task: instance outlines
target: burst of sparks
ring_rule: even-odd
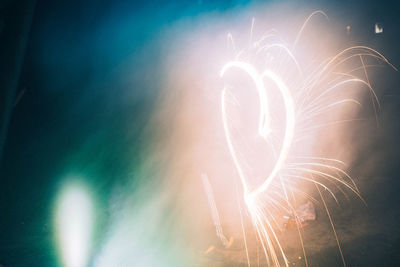
[[[275,216],[277,210],[284,211],[295,214],[296,221],[295,199],[294,195],[298,192],[292,181],[296,180],[314,183],[326,208],[344,265],[345,262],[331,217],[319,188],[325,189],[337,201],[336,196],[326,182],[330,182],[342,191],[341,187],[345,187],[351,190],[363,201],[360,193],[356,185],[350,176],[344,169],[344,163],[338,160],[324,157],[303,157],[300,162],[298,155],[293,158],[291,149],[312,131],[328,125],[345,121],[330,121],[320,124],[312,125],[312,119],[347,103],[361,105],[355,98],[341,98],[334,101],[330,101],[332,94],[352,83],[358,83],[364,86],[369,90],[375,111],[379,108],[379,101],[370,84],[363,58],[370,57],[378,62],[387,64],[394,68],[384,56],[375,50],[365,46],[353,46],[342,51],[335,56],[324,61],[314,69],[302,69],[302,64],[297,60],[295,50],[307,25],[313,16],[318,15],[327,16],[323,11],[316,11],[309,16],[302,26],[292,45],[288,45],[281,41],[276,41],[278,37],[276,31],[270,31],[257,41],[253,41],[254,18],[252,23],[249,47],[237,52],[232,35],[227,35],[236,55],[234,60],[228,62],[221,68],[220,76],[226,80],[227,73],[234,70],[248,76],[257,92],[259,103],[258,134],[273,150],[275,157],[275,163],[270,172],[264,178],[261,184],[255,187],[251,185],[253,178],[244,171],[239,149],[235,144],[235,140],[227,107],[232,94],[227,86],[223,88],[221,95],[222,120],[227,144],[243,188],[243,198],[246,208],[264,252],[268,264],[276,266],[284,265],[289,267],[289,261],[279,240],[275,229],[277,224]],[[285,113],[284,132],[282,136],[276,136],[273,126],[269,98],[272,87],[277,88],[282,100]],[[337,69],[356,57],[360,57],[360,66],[355,69],[341,73]],[[296,79],[291,75],[290,79],[285,73],[288,64],[296,70]],[[358,70],[364,70],[365,78],[357,77],[354,73]],[[254,63],[261,58],[265,58],[262,65]],[[308,265],[303,243],[304,262]]]

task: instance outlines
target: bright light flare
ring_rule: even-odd
[[[93,203],[87,188],[83,185],[77,182],[74,182],[63,188],[57,201],[54,221],[56,233],[56,237],[59,248],[59,252],[62,259],[62,264],[67,267],[83,267],[88,265],[88,261],[92,236],[93,224]]]

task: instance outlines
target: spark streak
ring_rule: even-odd
[[[334,191],[325,184],[327,181],[344,193],[341,187],[348,188],[363,201],[360,193],[353,179],[344,170],[343,162],[326,157],[299,155],[295,153],[293,147],[312,131],[336,122],[326,121],[320,124],[314,124],[314,118],[328,112],[334,112],[337,107],[347,104],[355,104],[361,106],[360,102],[352,98],[341,98],[331,101],[334,93],[346,89],[348,84],[357,83],[365,87],[370,91],[373,105],[376,113],[375,100],[379,108],[378,97],[372,88],[366,70],[365,57],[369,57],[379,63],[387,64],[396,70],[382,54],[366,46],[359,46],[349,47],[331,58],[324,60],[314,69],[302,69],[303,64],[296,59],[295,49],[299,44],[302,34],[313,17],[318,14],[328,18],[323,11],[315,11],[305,21],[291,46],[281,42],[270,41],[273,37],[277,37],[277,32],[271,31],[253,43],[254,33],[254,18],[251,27],[249,47],[237,52],[232,35],[227,35],[236,55],[235,59],[226,63],[220,71],[220,77],[227,81],[228,72],[235,70],[251,78],[250,88],[255,87],[259,101],[258,134],[266,144],[270,144],[275,155],[274,164],[259,186],[251,189],[250,184],[256,178],[247,174],[243,168],[245,163],[240,155],[240,147],[236,144],[230,120],[231,118],[227,108],[230,86],[225,86],[221,93],[221,104],[222,122],[226,140],[230,154],[237,171],[243,190],[243,200],[259,241],[263,249],[268,265],[278,266],[282,265],[289,266],[289,261],[276,233],[276,211],[289,211],[295,215],[297,224],[300,223],[296,214],[294,193],[298,191],[293,181],[303,181],[312,183],[316,186],[328,214],[344,265],[346,265],[335,228],[328,209],[320,191],[319,187],[326,189],[333,197],[337,201]],[[285,114],[283,135],[277,137],[271,107],[272,86],[277,88],[281,97]],[[337,70],[345,66],[355,57],[360,57],[362,66],[346,72]],[[356,76],[354,72],[361,68],[364,72],[366,80]],[[308,264],[300,229],[298,224],[298,230],[303,248],[305,263]],[[296,75],[288,75],[287,68],[296,70]],[[247,251],[246,237],[244,237],[248,264],[250,267],[250,261]],[[264,59],[263,64],[256,64],[260,59]],[[275,49],[280,51],[274,54]],[[302,161],[298,162],[301,157]]]

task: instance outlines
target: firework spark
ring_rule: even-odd
[[[333,57],[323,60],[313,68],[304,68],[305,64],[296,56],[296,47],[301,41],[302,35],[311,19],[317,15],[328,17],[323,11],[315,11],[307,18],[292,44],[288,44],[280,40],[277,32],[272,30],[268,32],[256,41],[253,41],[253,28],[255,24],[253,19],[249,46],[240,51],[236,51],[236,46],[231,35],[227,36],[235,53],[235,58],[224,65],[220,73],[226,84],[221,93],[222,122],[229,151],[237,171],[243,191],[242,199],[264,252],[268,265],[278,266],[283,265],[288,266],[289,262],[276,232],[279,228],[278,217],[282,212],[294,214],[297,223],[305,261],[308,266],[300,229],[300,224],[295,207],[297,194],[302,193],[296,186],[297,180],[314,184],[321,198],[331,223],[343,264],[346,265],[335,228],[320,188],[325,189],[337,201],[332,185],[342,192],[346,187],[364,201],[354,181],[346,171],[344,163],[339,160],[321,156],[307,157],[293,149],[314,131],[328,125],[345,122],[347,120],[331,121],[326,115],[347,104],[361,105],[359,101],[352,97],[342,97],[342,92],[352,84],[360,84],[369,90],[375,112],[379,109],[379,100],[370,84],[364,60],[369,58],[377,63],[387,64],[394,68],[384,56],[375,50],[365,46],[355,46],[345,49]],[[255,89],[258,97],[259,107],[257,136],[272,152],[272,157],[264,160],[273,163],[268,174],[264,174],[261,179],[247,170],[252,167],[242,151],[243,144],[248,147],[249,143],[243,142],[242,128],[235,126],[236,114],[232,110],[241,105],[235,94],[234,87],[248,91]],[[283,125],[279,126],[272,102],[278,100],[283,103]],[[351,61],[359,58],[358,66],[344,71]],[[250,81],[246,83],[229,77],[243,75]],[[328,118],[321,123],[314,123],[316,117]],[[364,78],[356,73],[360,70],[364,72]],[[250,263],[246,245],[248,264]],[[337,99],[332,101],[332,95]]]

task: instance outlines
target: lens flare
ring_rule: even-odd
[[[65,267],[84,267],[88,265],[93,226],[93,205],[92,200],[88,191],[82,183],[73,182],[63,188],[57,202],[54,221],[56,233],[56,237],[62,262]]]

